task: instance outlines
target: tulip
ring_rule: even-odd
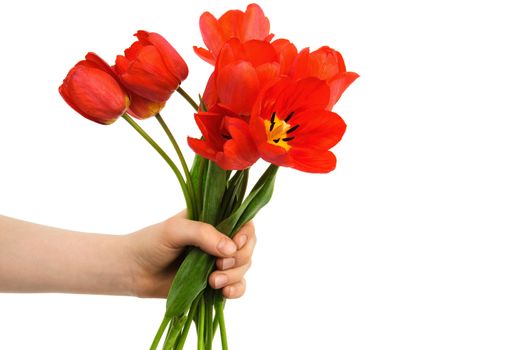
[[[209,80],[203,96],[203,100],[208,108],[218,103],[226,106],[232,111],[240,115],[248,116],[260,91],[270,82],[279,76],[280,70],[279,52],[267,41],[253,40],[243,43],[236,39],[231,39],[224,46],[218,58],[214,72]]]
[[[312,52],[307,48],[302,50],[297,56],[289,71],[289,75],[293,78],[297,79],[310,77],[314,77],[326,81],[330,88],[330,99],[328,105],[328,109],[332,109],[335,104],[350,84],[354,82],[359,76],[356,72],[347,72],[344,60],[341,54],[337,50],[324,46]]]
[[[257,40],[270,41],[274,35],[269,33],[270,29],[270,24],[262,9],[256,4],[249,4],[245,12],[238,10],[231,10],[222,15],[218,20],[210,13],[206,12],[201,15],[199,23],[203,40],[208,50],[200,47],[194,47],[195,53],[202,59],[211,64],[215,63],[224,44],[229,40],[233,38],[237,39],[242,43],[252,40]]]
[[[261,157],[270,163],[312,173],[326,173],[335,169],[336,159],[330,149],[340,141],[347,126],[340,116],[326,109],[330,99],[330,89],[326,82],[316,78],[308,78],[297,81],[287,78],[283,78],[263,92],[254,106],[250,123],[250,130]]]
[[[188,75],[188,68],[185,62],[178,53],[161,35],[140,30],[134,35],[139,39],[125,50],[125,56],[119,55],[116,60],[115,70],[125,87],[133,93],[143,98],[152,102],[162,103],[167,101],[171,95]]]
[[[129,97],[119,83],[110,66],[98,56],[93,53],[88,53],[85,60],[79,62],[70,70],[59,89],[59,92],[63,98],[73,109],[86,118],[95,122],[106,125],[111,124],[126,111],[129,105]]]
[[[207,112],[201,111],[195,114],[195,119],[204,138],[198,139],[189,137],[188,142],[193,151],[198,154],[217,163],[222,168],[228,170],[240,170],[248,168],[259,158],[257,150],[249,132],[249,126],[246,119],[221,106],[217,105]]]

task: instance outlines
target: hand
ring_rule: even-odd
[[[216,289],[221,289],[224,296],[228,298],[237,298],[243,296],[246,285],[244,276],[251,264],[251,259],[256,241],[254,226],[251,222],[242,227],[233,240],[218,231],[210,225],[186,219],[184,211],[161,223],[143,229],[127,236],[127,239],[132,257],[131,262],[131,271],[133,278],[133,294],[140,297],[166,297],[175,274],[182,261],[182,255],[188,245],[197,246],[207,253],[218,257],[216,262],[217,270],[210,275],[209,284]]]

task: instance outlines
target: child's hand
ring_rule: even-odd
[[[244,276],[251,264],[251,259],[256,241],[254,226],[251,222],[244,226],[232,240],[216,230],[210,225],[186,219],[184,211],[164,222],[145,228],[126,237],[131,254],[132,264],[131,269],[133,289],[132,294],[141,297],[166,297],[168,293],[172,280],[181,262],[181,255],[187,246],[197,246],[207,253],[218,257],[216,265],[218,269],[211,274],[209,280],[210,285],[216,289],[222,288],[223,295],[228,298],[237,298],[243,295],[245,290],[245,283]]]

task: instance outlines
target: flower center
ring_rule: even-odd
[[[299,128],[299,125],[292,126],[289,122],[295,112],[291,112],[284,120],[279,119],[276,114],[276,112],[273,112],[270,120],[265,120],[265,124],[267,135],[267,142],[274,145],[279,146],[283,148],[287,151],[292,147],[287,143],[292,140],[296,137],[289,135]]]

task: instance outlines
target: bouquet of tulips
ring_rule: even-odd
[[[281,165],[312,173],[328,173],[336,167],[336,158],[330,150],[343,136],[347,125],[332,109],[348,86],[359,76],[347,71],[341,53],[326,46],[311,52],[308,48],[299,50],[288,39],[274,39],[268,20],[258,5],[250,4],[245,11],[229,10],[218,19],[206,11],[200,18],[200,27],[206,48],[194,47],[195,54],[215,67],[202,94],[196,102],[182,89],[181,84],[188,76],[188,68],[182,57],[161,35],[141,30],[136,33],[137,40],[111,66],[94,53],[89,53],[71,69],[58,90],[69,105],[87,119],[107,126],[121,117],[134,128],[170,166],[179,182],[186,202],[188,218],[212,224],[221,232],[231,237],[271,199],[277,171]],[[214,258],[195,247],[189,249],[174,279],[168,295],[165,314],[151,346],[154,350],[164,338],[163,349],[182,349],[193,322],[197,330],[198,350],[211,349],[216,329],[220,329],[222,349],[227,349],[223,296],[206,285],[214,266]],[[188,139],[189,146],[196,154],[190,168],[179,146],[160,113],[166,102],[176,90],[195,110],[194,118],[203,136]],[[181,167],[141,127],[137,120],[155,117],[172,144]],[[246,196],[250,167],[261,158],[271,164]]]

